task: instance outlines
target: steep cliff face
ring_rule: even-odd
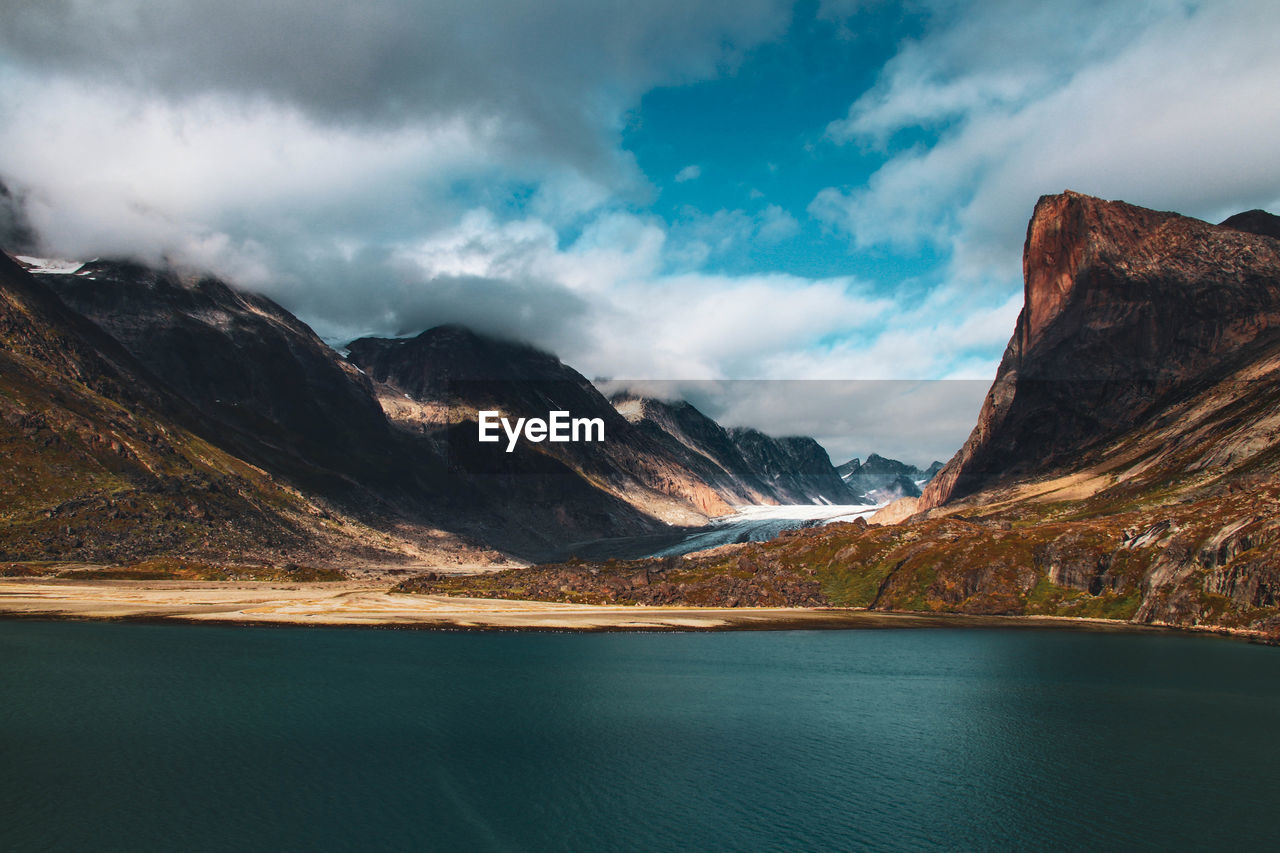
[[[1273,341],[1280,318],[1280,241],[1238,229],[1069,192],[1040,198],[1029,225],[1024,252],[1025,304],[976,426],[965,445],[924,490],[921,509],[936,507],[1001,483],[1079,462],[1125,431],[1145,424],[1176,400],[1212,384],[1255,358]]]

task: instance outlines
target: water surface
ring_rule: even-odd
[[[1280,650],[1200,637],[963,629],[683,634],[505,634],[0,621],[0,850],[711,850],[1267,848],[1274,844],[1280,795]]]

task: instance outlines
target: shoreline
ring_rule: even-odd
[[[868,610],[864,609],[779,607],[765,608],[657,607],[638,605],[595,605],[525,600],[487,599],[392,593],[383,585],[362,581],[316,583],[193,581],[98,581],[34,578],[0,578],[0,618],[291,627],[393,628],[413,630],[588,633],[965,628],[1086,630],[1119,633],[1181,633],[1208,634],[1273,645],[1277,640],[1251,632],[1208,626],[1151,625],[1092,618],[1028,615],[984,615]]]

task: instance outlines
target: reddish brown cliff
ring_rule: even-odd
[[[1024,250],[1025,305],[973,432],[961,450],[926,488],[919,508],[931,509],[991,486],[1083,461],[1091,450],[1246,364],[1271,342],[1280,323],[1280,241],[1227,224],[1216,226],[1190,218],[1068,192],[1040,198],[1029,225]]]

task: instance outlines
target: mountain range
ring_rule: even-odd
[[[620,394],[611,397],[549,353],[446,325],[403,339],[362,338],[337,353],[284,308],[206,275],[121,261],[60,264],[0,256],[0,560],[3,573],[40,573],[42,562],[157,567],[221,577],[314,577],[337,566],[490,565],[507,561],[553,561],[480,576],[409,578],[402,590],[635,603],[831,605],[944,612],[1091,617],[1209,628],[1280,639],[1280,357],[1280,217],[1252,210],[1217,224],[1067,192],[1039,199],[1028,226],[1024,252],[1024,306],[971,436],[951,461],[922,470],[875,455],[835,467],[816,441],[723,427],[687,403]],[[662,561],[558,562],[580,542],[650,535],[703,524],[743,504],[884,502],[875,516]],[[558,408],[601,420],[610,439],[598,445],[521,443],[508,449],[475,441],[477,413],[489,409],[529,418]]]
[[[548,353],[453,326],[434,327],[411,339],[356,339],[340,355],[280,305],[202,274],[123,261],[56,263],[0,258],[5,371],[0,386],[8,492],[0,525],[0,559],[126,563],[179,556],[204,564],[320,565],[445,563],[477,564],[553,557],[575,542],[697,527],[744,504],[855,502],[824,451],[812,438],[773,438],[752,430],[727,430],[686,403],[607,399],[583,376]],[[476,413],[486,408],[515,417],[544,416],[557,409],[604,422],[607,442],[519,444],[513,451],[476,442]]]
[[[864,463],[855,458],[837,467],[837,471],[850,490],[860,497],[858,502],[877,505],[906,497],[920,497],[922,488],[943,468],[943,462],[935,461],[926,470],[872,453]]]

